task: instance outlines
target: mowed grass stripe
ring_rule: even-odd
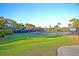
[[[5,44],[2,44],[0,45],[0,55],[13,55],[14,52],[14,55],[26,55],[26,54],[28,55],[27,53],[29,51],[29,53],[32,53],[31,51],[39,50],[40,49],[40,50],[44,48],[46,49],[53,48],[53,49],[56,49],[57,47],[64,45],[66,43],[66,44],[70,44],[70,41],[69,38],[67,36],[54,36],[54,37],[53,36],[42,35],[43,36],[35,35],[35,36],[31,36],[31,38],[28,39],[24,39],[22,40],[21,39],[20,40],[17,38],[18,39],[12,42],[6,42]],[[21,34],[21,35],[20,34],[17,34],[16,36],[18,35],[19,36],[20,35],[21,36],[21,35],[25,35],[27,37],[26,34]],[[52,53],[55,53],[56,51],[55,50]],[[26,53],[23,52],[26,51]],[[23,53],[21,54],[21,53]],[[11,37],[11,36],[10,37]],[[29,36],[28,36],[29,37]],[[21,37],[22,38],[22,37]],[[11,38],[10,39],[11,39]],[[52,49],[51,49],[52,50]],[[45,52],[44,53],[45,53]],[[39,53],[38,54],[39,54]]]
[[[1,51],[9,51],[7,50],[12,51],[17,51],[15,52],[19,51],[32,49],[43,48],[53,46],[55,46],[61,43],[63,44],[65,41],[62,41],[58,39],[53,41],[48,41],[35,43],[24,44],[20,45],[10,46],[4,47],[0,47],[1,49]],[[60,41],[61,41],[61,42],[60,43]]]
[[[13,36],[8,37],[10,38],[6,40],[8,41],[9,40],[12,42],[5,42],[3,45],[3,43],[1,44],[0,45],[1,46],[14,45],[24,43],[26,44],[31,43],[39,42],[44,40],[45,41],[49,39],[49,40],[52,39],[57,39],[55,38],[60,37],[62,36],[57,36],[57,37],[44,35],[40,36],[36,35],[30,35],[26,36],[25,40],[23,36],[23,35],[28,35],[26,34],[17,34],[17,35],[13,37],[16,37],[17,39],[18,40],[13,39],[15,40],[12,39],[14,38],[12,38]],[[18,35],[22,35],[22,37],[20,39],[18,38],[17,37]],[[5,40],[1,41],[4,42],[4,41]],[[28,36],[28,40],[27,38]],[[13,41],[12,41],[10,40],[13,40]],[[6,39],[6,38],[5,37],[5,39]],[[22,43],[19,43],[20,42]]]

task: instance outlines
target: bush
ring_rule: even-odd
[[[0,37],[4,37],[5,35],[3,31],[0,31]]]
[[[11,30],[5,30],[3,31],[5,35],[8,35],[13,33],[13,31]]]
[[[13,34],[13,31],[11,30],[1,30],[0,33],[0,37],[5,37],[3,36],[7,35]]]

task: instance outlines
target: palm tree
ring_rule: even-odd
[[[57,31],[60,31],[62,29],[60,27],[61,23],[57,23],[56,27],[55,25]]]
[[[59,25],[61,25],[61,23],[56,24]]]
[[[51,31],[53,30],[53,27],[51,26],[49,26],[48,30]]]
[[[57,25],[55,25],[54,28],[55,31],[58,31],[59,30],[59,26]]]
[[[71,28],[72,26],[72,24],[68,24],[68,27]]]

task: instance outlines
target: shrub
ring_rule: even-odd
[[[4,37],[5,35],[3,31],[0,31],[0,37]]]
[[[13,31],[11,30],[1,30],[0,33],[0,37],[5,37],[3,36],[7,35],[13,34]]]
[[[12,34],[14,32],[11,30],[4,30],[4,34],[7,35]]]

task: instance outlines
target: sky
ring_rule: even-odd
[[[0,16],[3,16],[4,17],[13,19],[19,23],[24,23],[22,24],[29,23],[34,24],[34,25],[43,27],[47,27],[51,25],[52,26],[53,26],[60,22],[62,27],[67,26],[69,24],[69,20],[71,20],[73,18],[79,18],[79,4],[72,3],[68,4],[70,3],[0,3]]]

